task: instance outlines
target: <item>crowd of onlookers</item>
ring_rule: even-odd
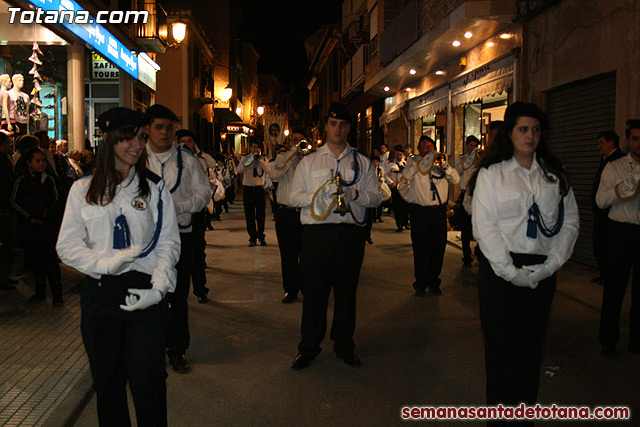
[[[24,135],[14,139],[0,131],[0,290],[9,291],[14,290],[17,283],[10,275],[14,262],[14,255],[16,248],[21,248],[24,256],[24,267],[32,272],[35,286],[35,293],[29,299],[30,304],[46,300],[46,286],[47,280],[51,289],[53,307],[63,306],[61,271],[55,246],[69,189],[76,179],[92,173],[94,156],[91,150],[70,150],[66,140],[52,141],[45,130],[31,135]]]

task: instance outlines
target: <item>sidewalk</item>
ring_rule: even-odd
[[[80,335],[80,306],[79,283],[84,276],[61,263],[65,306],[53,309],[50,298],[45,302],[30,305],[27,300],[33,293],[33,279],[31,274],[22,270],[22,260],[17,256],[14,265],[15,277],[20,278],[16,291],[0,291],[0,405],[0,426],[62,426],[71,422],[81,404],[89,395],[91,384],[88,362]]]

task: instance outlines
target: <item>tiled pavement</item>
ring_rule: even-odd
[[[61,264],[65,305],[60,308],[52,308],[50,296],[46,303],[29,304],[26,299],[34,293],[32,275],[14,269],[20,279],[16,291],[0,291],[0,426],[25,426],[64,425],[84,397],[75,392],[70,405],[65,405],[65,400],[82,379],[86,382],[89,376],[89,365],[80,335],[80,298],[78,285],[83,276],[74,270]]]

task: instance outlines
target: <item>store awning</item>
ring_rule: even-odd
[[[481,99],[485,97],[501,93],[509,89],[513,85],[514,65],[514,57],[511,55],[496,62],[485,65],[472,71],[459,79],[453,81],[450,85],[452,97],[452,107],[473,102]]]
[[[228,108],[214,108],[214,118],[218,123],[239,122],[242,120],[236,113]]]
[[[420,96],[413,99],[409,102],[409,120],[415,120],[423,117],[427,117],[433,115],[447,107],[449,100],[449,86],[447,85],[430,91]]]
[[[401,112],[403,107],[405,106],[405,102],[395,105],[388,110],[382,113],[379,119],[379,125],[381,126],[397,119],[401,116]]]

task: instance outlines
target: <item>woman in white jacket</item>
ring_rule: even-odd
[[[481,251],[478,281],[481,319],[485,342],[488,405],[504,404],[514,406],[523,402],[531,405],[536,403],[543,349],[543,343],[556,284],[556,272],[571,256],[578,233],[579,222],[577,205],[565,170],[559,160],[548,151],[543,133],[547,126],[547,116],[536,105],[517,102],[506,109],[503,127],[481,162],[475,182],[470,183],[473,196],[472,209],[473,232]]]
[[[179,259],[180,243],[175,210],[171,196],[163,181],[145,168],[146,160],[144,126],[147,120],[143,114],[126,108],[116,107],[102,114],[97,122],[105,134],[98,153],[95,172],[92,176],[78,180],[71,187],[56,248],[62,261],[87,275],[82,284],[81,293],[82,320],[81,331],[90,364],[96,390],[99,422],[101,426],[130,425],[126,388],[127,381],[134,399],[138,426],[161,426],[167,424],[166,399],[165,339],[168,322],[168,306],[163,296],[175,289],[176,281],[175,265]]]

